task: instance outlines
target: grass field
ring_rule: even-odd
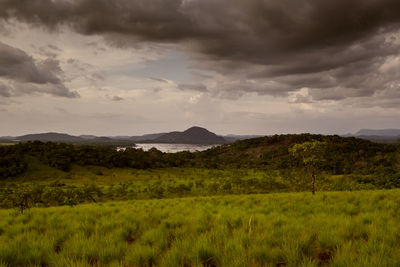
[[[0,266],[272,266],[400,266],[400,190],[381,191],[335,192],[321,193],[313,196],[309,193],[291,193],[166,199],[158,200],[136,200],[79,205],[74,207],[33,208],[20,215],[16,210],[0,210]]]
[[[100,188],[104,194],[102,200],[124,200],[133,199],[166,198],[188,196],[205,196],[235,194],[246,194],[280,192],[310,191],[311,177],[309,173],[299,171],[248,169],[211,169],[182,167],[140,170],[131,168],[108,168],[97,166],[83,166],[75,165],[67,172],[50,167],[38,161],[33,161],[29,164],[28,171],[17,177],[0,181],[0,189],[8,187],[12,184],[38,184],[47,186],[56,183],[64,186],[60,188],[82,187],[87,184],[94,184]],[[375,185],[370,182],[378,177],[371,175],[343,175],[317,174],[316,191],[365,190],[381,189],[382,185]],[[161,188],[163,192],[159,194],[155,193]],[[122,187],[125,192],[120,192]]]

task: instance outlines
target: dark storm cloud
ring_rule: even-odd
[[[52,83],[60,83],[59,79],[54,72],[59,72],[60,70],[55,61],[49,60],[36,64],[33,58],[27,55],[26,53],[19,49],[14,48],[3,43],[0,43],[0,77],[4,77],[23,82],[27,82],[39,84]],[[55,66],[55,70],[51,69]]]
[[[0,18],[13,18],[36,25],[45,25],[53,30],[62,25],[66,25],[83,34],[102,34],[119,46],[140,42],[157,42],[180,43],[197,61],[197,68],[214,71],[226,78],[218,81],[220,88],[215,87],[208,90],[225,90],[224,94],[241,95],[237,91],[245,92],[250,91],[262,94],[283,95],[303,87],[309,87],[314,100],[336,100],[350,97],[371,96],[377,91],[398,85],[398,72],[384,72],[381,67],[391,56],[399,54],[399,45],[400,0],[338,0],[334,1],[308,0],[245,0],[81,0],[0,0]]]
[[[49,59],[38,62],[21,50],[10,46],[0,42],[0,78],[7,82],[1,84],[0,95],[9,97],[14,95],[34,93],[39,93],[41,92],[64,97],[78,97],[78,93],[69,91],[64,85],[60,77],[63,74],[58,61],[53,59]]]

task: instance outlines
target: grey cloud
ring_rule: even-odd
[[[0,34],[4,36],[10,36],[11,33],[10,30],[5,27],[6,23],[0,19]]]
[[[234,99],[240,98],[242,96],[247,92],[254,92],[263,95],[267,94],[275,96],[288,96],[288,93],[297,90],[285,84],[268,79],[260,79],[256,80],[252,79],[248,79],[237,77],[232,77],[228,76],[223,78],[219,77],[215,79],[215,82],[206,86],[206,85],[200,83],[198,84],[178,84],[178,88],[182,90],[193,90],[203,92],[209,92],[213,96],[221,98]]]
[[[162,91],[162,88],[160,87],[153,87],[152,90],[154,93],[158,93]]]
[[[95,34],[114,33],[137,37],[139,40],[152,41],[176,41],[195,40],[194,47],[207,54],[225,58],[230,57],[247,61],[262,62],[274,59],[279,60],[280,56],[274,57],[277,52],[292,52],[296,55],[299,50],[322,49],[340,45],[347,45],[364,38],[379,30],[390,30],[392,25],[400,20],[399,10],[400,4],[397,0],[373,0],[369,1],[357,0],[352,1],[340,0],[329,2],[314,0],[291,1],[253,0],[244,1],[240,0],[194,0],[190,1],[174,0],[118,0],[114,1],[102,0],[54,0],[19,0],[0,0],[0,16],[4,18],[16,18],[30,23],[46,25],[51,28],[61,25],[68,24],[78,31],[85,34]]]
[[[117,96],[112,97],[112,100],[115,101],[120,101],[124,100],[124,98]]]
[[[25,83],[13,81],[9,81],[1,90],[4,94],[0,94],[0,96],[8,97],[12,97],[31,94],[47,94],[60,97],[73,98],[78,98],[79,94],[74,91],[69,91],[64,85],[60,84],[51,84],[47,83],[45,84]]]
[[[357,98],[356,97],[357,101],[350,101],[350,99],[345,99],[343,102],[346,104],[351,105],[356,107],[367,108],[374,107],[391,108],[396,110],[397,112],[399,105],[400,107],[400,90],[398,90],[398,84],[397,87],[390,87],[375,93],[374,95],[367,97]]]
[[[10,88],[5,85],[6,84],[0,83],[0,97],[11,97],[11,92]]]
[[[35,49],[36,53],[42,56],[49,58],[57,58],[59,54],[61,51],[57,46],[51,45],[44,46],[40,47],[36,47],[35,45],[31,45],[31,47]]]
[[[188,51],[197,62],[197,68],[213,71],[225,77],[224,81],[217,81],[218,86],[209,89],[227,97],[239,96],[245,92],[255,92],[260,94],[283,95],[303,87],[311,88],[310,93],[314,100],[339,100],[351,97],[370,96],[395,84],[398,79],[396,71],[390,73],[381,69],[386,60],[400,52],[399,28],[400,20],[400,2],[396,0],[339,0],[335,1],[305,0],[296,1],[288,0],[184,0],[60,0],[56,1],[48,0],[0,0],[0,17],[6,19],[13,18],[36,25],[44,25],[53,30],[60,26],[68,25],[74,30],[83,34],[101,34],[114,43],[121,46],[129,44],[135,46],[139,42],[178,43]],[[180,89],[209,90],[204,86],[180,85]]]
[[[56,61],[48,60],[39,64],[36,64],[32,57],[28,56],[26,53],[19,49],[14,48],[3,43],[0,43],[0,77],[4,77],[23,82],[29,82],[38,84],[53,83],[60,83],[59,78],[55,75],[54,75],[53,71],[49,72],[51,66],[56,66],[56,72],[60,71],[58,69]]]
[[[190,90],[204,92],[208,91],[207,87],[203,84],[197,84],[181,83],[183,84],[178,84],[178,88],[181,90]]]
[[[92,42],[87,42],[86,45],[88,46],[95,47],[99,44],[97,42],[91,41]]]
[[[150,77],[149,78],[149,79],[162,83],[169,83],[168,80],[160,78]]]
[[[61,51],[61,49],[55,45],[49,44],[48,47],[53,50],[57,51]]]
[[[192,70],[191,73],[193,76],[203,79],[212,79],[213,77],[212,75],[203,73],[201,72]]]
[[[295,94],[294,97],[294,99],[290,100],[289,103],[311,103],[313,102],[311,97],[309,95]]]
[[[79,61],[75,59],[71,58],[70,57],[67,61],[68,64],[75,64],[79,63]]]
[[[94,67],[91,65],[80,61],[79,59],[70,58],[68,59],[67,59],[66,63],[71,65],[76,68],[82,71],[86,71]],[[106,75],[102,74],[100,75],[104,76]],[[97,77],[92,77],[95,78]],[[97,78],[99,78],[98,76]]]
[[[74,98],[79,96],[77,92],[72,92],[67,88],[65,86],[60,78],[63,74],[58,61],[53,59],[48,59],[41,61],[36,61],[23,51],[0,42],[0,78],[8,83],[2,83],[1,95],[10,97],[16,95],[42,92],[58,96]]]
[[[95,72],[97,73],[93,73],[91,76],[92,80],[97,81],[104,81],[106,78],[106,73],[102,72]]]

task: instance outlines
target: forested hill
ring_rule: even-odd
[[[268,137],[263,137],[238,141],[232,144],[222,146],[202,152],[202,157],[203,161],[219,166],[229,166],[253,168],[279,169],[302,168],[306,166],[300,158],[295,157],[289,150],[296,144],[302,144],[308,142],[319,142],[324,144],[321,150],[316,152],[321,159],[314,167],[316,170],[329,172],[333,174],[341,174],[358,172],[369,173],[384,169],[389,169],[398,171],[398,163],[399,147],[393,144],[387,144],[377,143],[362,139],[351,137],[341,137],[336,135],[330,136],[306,134],[298,135],[276,135]]]
[[[0,177],[3,179],[17,176],[26,171],[30,163],[35,160],[54,168],[67,171],[74,165],[91,165],[104,166],[109,168],[118,167],[126,167],[142,169],[170,167],[188,167],[229,169],[242,168],[252,168],[270,170],[302,170],[311,167],[301,158],[290,152],[295,145],[316,142],[323,144],[316,154],[320,160],[311,166],[315,171],[333,174],[349,174],[356,173],[363,174],[384,173],[389,175],[400,173],[399,166],[399,151],[396,145],[376,143],[352,137],[348,138],[336,136],[329,136],[305,134],[300,135],[278,135],[238,141],[201,152],[163,153],[155,149],[146,152],[142,150],[130,148],[119,152],[110,148],[105,148],[90,146],[82,146],[60,143],[27,142],[9,146],[0,147]]]

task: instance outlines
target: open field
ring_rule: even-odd
[[[318,193],[314,197],[309,193],[288,193],[260,195],[223,196],[153,200],[136,200],[79,205],[74,207],[33,208],[20,215],[16,210],[0,210],[0,261],[3,266],[207,266],[319,266],[323,265],[340,266],[400,266],[400,260],[400,190]]]

